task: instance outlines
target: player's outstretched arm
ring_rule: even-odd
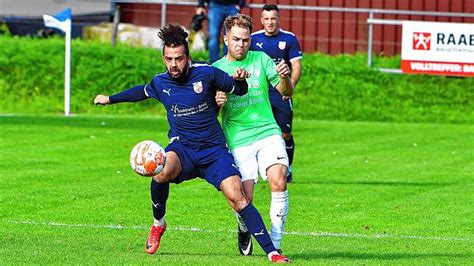
[[[235,71],[233,75],[230,75],[223,71],[215,67],[212,68],[213,72],[214,72],[213,81],[216,91],[222,91],[227,93],[231,93],[240,96],[245,95],[248,91],[248,85],[246,79],[248,77],[250,77],[250,73],[241,68],[239,68]]]
[[[118,103],[123,102],[135,102],[144,100],[148,98],[148,97],[145,93],[144,89],[145,85],[139,85],[137,86],[136,86],[116,94],[109,96],[98,94],[94,100],[94,104],[102,105]]]
[[[110,104],[109,96],[105,95],[102,95],[100,94],[96,96],[94,100],[94,104],[97,105],[103,105]]]
[[[276,66],[276,70],[277,72],[280,76],[280,81],[276,87],[276,88],[282,95],[287,96],[292,96],[293,92],[293,84],[290,78],[290,70],[288,66],[284,60],[283,60],[277,65]]]

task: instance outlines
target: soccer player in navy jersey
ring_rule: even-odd
[[[291,32],[280,29],[280,16],[278,7],[273,4],[268,4],[263,6],[261,14],[261,23],[265,29],[253,33],[251,36],[251,45],[250,49],[256,51],[263,51],[273,59],[276,64],[283,60],[289,64],[291,71],[291,80],[295,88],[301,74],[301,65],[302,53],[296,36]],[[270,100],[275,119],[282,131],[282,135],[285,142],[290,165],[289,168],[288,182],[292,182],[292,165],[294,154],[294,149],[295,145],[292,133],[292,127],[293,109],[291,97],[283,96],[274,88],[270,88]]]
[[[167,72],[155,75],[151,81],[144,86],[137,86],[111,96],[103,95],[96,95],[94,103],[103,105],[124,102],[133,102],[154,98],[162,103],[166,110],[170,129],[168,135],[171,143],[165,148],[167,158],[165,166],[162,172],[152,178],[151,187],[152,207],[155,220],[146,243],[146,252],[153,255],[159,247],[161,238],[166,229],[166,223],[164,218],[169,191],[169,183],[178,183],[198,177],[202,178],[215,187],[218,191],[222,191],[233,210],[240,214],[254,237],[268,256],[269,260],[273,262],[290,262],[287,258],[277,251],[270,238],[260,214],[244,194],[239,172],[236,167],[234,160],[227,147],[224,135],[217,119],[218,107],[215,99],[217,90],[244,96],[248,90],[248,85],[244,78],[249,78],[249,73],[241,68],[237,69],[232,76],[218,69],[205,64],[192,64],[186,39],[187,34],[180,26],[168,25],[159,31],[159,36],[164,43],[163,52],[163,60],[167,68]]]

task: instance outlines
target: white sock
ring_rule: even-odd
[[[154,218],[154,226],[158,226],[162,227],[166,224],[164,215],[162,218],[158,220]]]
[[[288,212],[289,204],[289,199],[288,190],[281,192],[271,192],[272,197],[271,201],[270,210],[270,216],[272,225],[271,230],[271,238],[275,248],[280,249],[281,247],[281,242],[286,221]]]
[[[238,223],[239,229],[244,232],[247,232],[248,230],[246,226],[242,217],[234,210],[233,211],[234,213]]]
[[[267,255],[268,258],[271,262],[271,257],[274,255],[280,255],[277,251],[273,251],[268,254]]]

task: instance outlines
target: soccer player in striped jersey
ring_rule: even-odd
[[[282,95],[291,96],[293,91],[293,86],[289,76],[290,69],[283,59],[277,66],[269,56],[262,52],[249,51],[251,39],[252,18],[246,15],[239,14],[227,18],[224,23],[226,31],[224,40],[228,47],[228,54],[212,64],[230,74],[237,69],[242,68],[250,72],[251,76],[247,80],[249,87],[248,94],[241,96],[227,94],[229,100],[222,106],[222,120],[224,133],[232,153],[242,175],[242,180],[245,193],[252,201],[255,183],[256,184],[259,174],[264,179],[268,179],[271,191],[270,217],[272,222],[271,237],[275,246],[279,250],[288,211],[289,200],[287,184],[288,157],[281,131],[274,118],[269,98],[269,83]],[[241,254],[248,255],[252,253],[250,232],[238,215],[238,232],[239,250]]]
[[[168,25],[159,31],[159,36],[163,41],[163,60],[167,68],[167,72],[156,75],[148,84],[134,87],[111,96],[103,95],[96,96],[94,103],[103,105],[124,102],[135,102],[153,98],[161,102],[167,112],[167,117],[170,128],[168,135],[171,143],[165,148],[167,158],[165,166],[162,172],[152,178],[151,185],[151,192],[154,224],[151,228],[146,244],[146,252],[153,255],[159,247],[161,238],[166,229],[167,225],[164,218],[170,183],[178,183],[198,177],[202,178],[223,193],[233,210],[243,217],[247,226],[272,262],[288,262],[287,258],[278,252],[272,242],[260,214],[244,194],[239,172],[227,147],[224,135],[217,119],[218,107],[216,101],[216,90],[224,91],[236,95],[245,95],[249,89],[245,78],[249,77],[249,73],[241,68],[236,69],[231,76],[220,70],[205,64],[192,64],[186,39],[187,34],[180,26]],[[197,205],[195,211],[200,211]]]
[[[273,59],[276,65],[283,60],[289,64],[291,71],[291,80],[294,88],[298,82],[301,74],[301,65],[302,53],[297,38],[292,32],[286,31],[280,28],[280,16],[278,7],[273,4],[268,4],[263,6],[260,19],[264,29],[255,32],[251,35],[252,39],[250,49],[254,51],[263,51]],[[289,167],[288,182],[292,182],[292,164],[294,156],[295,145],[292,133],[292,123],[293,113],[292,98],[287,96],[282,96],[275,88],[271,87],[269,95],[274,116],[282,132],[283,139],[285,140],[286,148],[289,158]]]

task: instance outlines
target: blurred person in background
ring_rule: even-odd
[[[206,14],[205,3],[206,2],[208,6],[208,21],[209,39],[208,46],[210,59],[210,63],[217,61],[221,57],[220,52],[220,41],[221,35],[222,25],[226,17],[240,13],[241,8],[245,6],[245,0],[198,0],[198,7],[196,10],[196,15],[202,14]],[[224,46],[224,55],[226,52]]]

